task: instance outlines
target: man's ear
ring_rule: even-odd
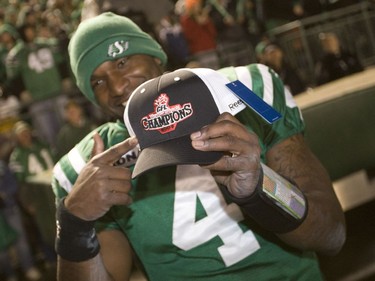
[[[159,65],[162,65],[162,61],[158,58],[154,57],[155,62]]]

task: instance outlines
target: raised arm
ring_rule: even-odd
[[[285,243],[302,250],[309,250],[329,254],[333,254],[340,250],[345,240],[345,222],[343,213],[327,173],[320,163],[307,146],[302,135],[294,135],[271,148],[266,155],[268,167],[293,184],[303,193],[307,206],[305,215],[301,222],[296,221],[294,228],[286,231],[274,231]],[[211,170],[217,182],[225,186],[233,198],[246,205],[246,201],[254,203],[254,196],[257,192],[259,185],[263,184],[262,170],[260,162],[260,148],[257,136],[251,132],[230,114],[225,113],[218,118],[217,122],[203,128],[198,132],[192,134],[192,144],[195,149],[206,151],[227,151],[229,155],[223,156],[218,162],[205,167]],[[244,212],[263,226],[265,218],[271,221],[267,226],[272,226],[272,219],[262,214],[254,214],[260,210],[252,208],[243,208]],[[270,205],[263,204],[265,212],[276,208],[267,209]],[[259,207],[259,198],[256,203]]]

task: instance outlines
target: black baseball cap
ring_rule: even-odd
[[[124,114],[124,122],[131,136],[136,136],[139,142],[140,152],[133,171],[133,179],[145,172],[158,167],[186,164],[211,164],[217,161],[223,156],[223,152],[206,152],[195,150],[191,144],[190,134],[215,121],[221,113],[228,112],[235,115],[246,107],[225,85],[231,82],[222,74],[213,70],[204,68],[197,68],[191,69],[183,68],[172,72],[166,73],[142,84],[133,92],[128,101]]]

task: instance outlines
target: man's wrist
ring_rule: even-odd
[[[250,196],[243,198],[238,198],[232,195],[225,186],[222,188],[223,192],[228,199],[240,206],[244,213],[253,219],[264,228],[270,231],[278,233],[285,233],[296,229],[304,220],[307,214],[307,201],[301,191],[295,186],[277,174],[268,167],[262,164],[261,172],[258,183],[255,190]]]
[[[97,238],[94,226],[95,222],[93,221],[87,221],[79,218],[70,213],[66,208],[64,204],[64,197],[58,203],[56,213],[56,223],[57,229],[55,246],[57,254],[63,258],[70,261],[77,262],[88,260],[96,256],[100,250],[100,245]]]
[[[224,191],[225,197],[229,198],[232,202],[237,204],[237,205],[241,206],[248,203],[250,199],[250,202],[255,196],[256,198],[258,190],[262,188],[263,180],[264,176],[262,167],[260,167],[259,178],[258,176],[258,181],[253,192],[249,195],[245,197],[238,197],[234,195],[229,191],[227,187],[223,186],[221,186],[222,191]]]

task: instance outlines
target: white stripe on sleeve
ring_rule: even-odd
[[[235,72],[238,80],[240,81],[246,86],[251,89],[253,89],[252,80],[252,78],[249,71],[247,67],[243,66],[238,66],[240,67],[235,67]]]
[[[72,190],[72,184],[69,180],[65,175],[61,167],[60,163],[57,163],[54,168],[53,171],[54,176],[59,183],[62,188],[68,193]]]
[[[85,160],[83,159],[78,150],[75,146],[68,154],[68,158],[73,168],[78,175],[86,164]]]
[[[257,66],[262,76],[263,80],[264,87],[263,100],[269,104],[269,105],[273,106],[274,96],[274,90],[272,77],[267,66],[259,64]]]

